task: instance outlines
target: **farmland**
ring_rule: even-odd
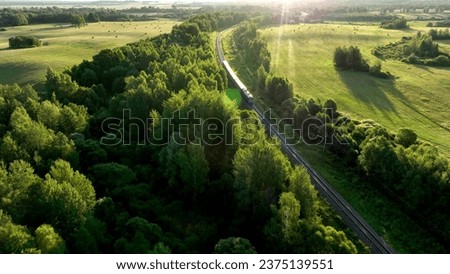
[[[420,138],[438,146],[443,153],[449,155],[450,126],[449,121],[450,95],[447,91],[450,89],[449,68],[436,68],[404,64],[398,61],[382,60],[383,69],[392,73],[396,78],[388,80],[375,78],[369,75],[362,73],[335,70],[333,63],[333,52],[335,47],[354,45],[359,47],[364,57],[369,60],[369,64],[374,64],[377,58],[371,54],[372,49],[379,45],[398,41],[404,36],[413,36],[418,31],[428,31],[425,27],[426,22],[412,23],[411,29],[406,31],[381,29],[377,26],[333,24],[299,25],[289,25],[263,29],[263,36],[268,43],[269,49],[272,55],[272,71],[276,73],[287,77],[294,85],[294,92],[306,98],[318,98],[323,101],[329,98],[335,99],[340,111],[348,113],[353,117],[359,119],[372,119],[394,131],[401,127],[408,127],[416,131]],[[441,50],[450,52],[450,46],[448,41],[440,42]]]
[[[155,36],[164,33],[170,32],[176,21],[160,20],[159,21],[139,22],[109,22],[93,23],[81,28],[51,24],[32,25],[17,27],[10,27],[5,31],[0,32],[0,83],[34,84],[42,81],[48,67],[52,68],[59,71],[79,63],[84,59],[88,60],[102,49],[117,47],[149,37]],[[43,41],[44,46],[36,48],[16,50],[8,49],[8,38],[19,35],[34,36]]]

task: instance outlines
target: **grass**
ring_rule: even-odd
[[[240,92],[238,89],[234,88],[229,88],[227,89],[226,90],[226,97],[228,98],[230,102],[234,102],[235,105],[240,106],[242,101],[242,97]]]
[[[324,100],[331,98],[336,100],[339,110],[350,114],[353,118],[362,119],[372,119],[394,131],[401,127],[407,127],[413,129],[421,139],[438,146],[445,155],[450,155],[450,114],[448,110],[450,106],[450,68],[436,68],[411,65],[389,60],[382,60],[383,70],[391,72],[396,78],[391,80],[379,79],[364,73],[337,71],[333,65],[333,54],[335,47],[354,45],[360,48],[365,58],[372,64],[379,59],[371,54],[371,50],[379,45],[400,40],[404,36],[412,36],[419,30],[425,32],[429,29],[424,26],[428,22],[411,23],[411,30],[385,30],[375,26],[334,24],[298,25],[287,25],[278,27],[268,28],[262,31],[263,37],[268,43],[269,49],[272,55],[272,71],[277,74],[285,76],[294,84],[295,92],[306,98],[312,97]],[[450,53],[450,46],[448,41],[440,44],[442,50]]]
[[[44,79],[47,68],[51,67],[56,70],[61,71],[74,65],[79,63],[84,59],[88,60],[102,49],[117,47],[149,37],[155,36],[164,33],[170,32],[176,21],[160,20],[159,21],[139,22],[110,22],[92,23],[85,27],[81,28],[51,24],[32,25],[17,27],[9,27],[6,32],[0,32],[0,84],[8,84],[12,83],[27,84],[34,84],[38,83]],[[42,40],[47,45],[37,48],[14,50],[8,49],[8,38],[19,35],[34,36]]]
[[[377,26],[330,24],[284,26],[265,29],[262,36],[269,42],[269,49],[272,55],[272,63],[273,71],[282,76],[287,76],[294,83],[295,91],[303,96],[324,99],[333,98],[338,102],[339,109],[350,114],[355,118],[373,119],[394,131],[401,127],[409,127],[415,130],[423,140],[427,140],[439,146],[444,154],[449,155],[449,131],[448,112],[450,80],[448,76],[448,69],[442,69],[408,65],[399,62],[382,60],[384,70],[388,70],[397,76],[396,81],[377,79],[362,73],[346,72],[339,72],[334,69],[332,62],[333,51],[336,46],[358,45],[371,64],[377,59],[369,53],[377,45],[397,41],[403,36],[413,35],[419,30],[426,32],[425,22],[411,24],[412,30],[405,31],[383,30]],[[297,148],[319,173],[331,183],[337,190],[386,241],[399,253],[427,253],[444,252],[441,246],[425,231],[402,211],[401,208],[356,175],[340,160],[320,146],[299,145]],[[234,48],[228,34],[224,41],[224,49],[227,59],[246,85],[251,87],[255,79],[256,72],[249,71],[245,58]],[[450,42],[439,42],[445,50],[450,53]],[[264,104],[254,91],[256,102],[261,108]]]

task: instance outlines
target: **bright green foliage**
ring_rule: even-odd
[[[51,225],[44,224],[38,227],[35,232],[36,238],[36,242],[37,246],[42,253],[47,254],[62,254],[66,252],[66,246],[64,240],[55,231]]]
[[[257,253],[254,247],[253,247],[248,239],[237,237],[230,237],[230,238],[218,240],[220,241],[215,245],[214,249],[215,253],[220,254],[255,254]]]
[[[5,132],[6,126],[10,121],[11,115],[14,111],[16,107],[23,106],[40,99],[36,91],[30,86],[21,87],[15,84],[13,85],[0,85],[0,123],[2,126],[2,134],[6,133]]]
[[[26,253],[28,249],[34,248],[33,238],[26,227],[12,223],[11,219],[4,211],[0,209],[0,253]]]
[[[241,138],[241,132],[238,126],[239,114],[235,106],[225,103],[221,94],[217,92],[210,92],[203,87],[198,85],[197,81],[190,81],[189,93],[181,92],[173,96],[168,100],[164,102],[163,118],[178,118],[172,120],[173,125],[170,130],[177,131],[180,139],[179,144],[190,143],[206,145],[205,155],[210,169],[213,174],[224,172],[231,161]],[[178,117],[184,119],[179,122]],[[185,126],[186,122],[189,126]]]
[[[448,53],[440,51],[438,43],[434,43],[432,36],[419,32],[413,37],[403,37],[400,41],[376,47],[373,51],[374,56],[393,59],[412,64],[419,64],[431,66],[450,66],[449,56]]]
[[[67,183],[70,185],[79,193],[87,207],[88,208],[93,208],[95,201],[95,191],[90,181],[85,176],[81,174],[77,171],[74,171],[68,162],[61,160],[56,160],[50,169],[49,175],[61,184]]]
[[[63,73],[59,73],[54,70],[49,68],[47,72],[45,85],[48,95],[54,93],[57,99],[61,102],[65,102],[74,96],[78,89],[77,83],[72,81],[69,75]]]
[[[263,40],[257,30],[257,26],[254,22],[246,21],[238,26],[233,33],[233,38],[236,46],[248,59],[253,61],[250,65],[255,72],[261,65],[266,71],[270,71],[270,52],[268,51],[266,42]]]
[[[266,88],[265,87],[266,79],[268,76],[268,74],[263,65],[262,65],[258,68],[257,73],[257,79],[255,85],[255,90],[261,92],[265,92]]]
[[[67,237],[70,237],[80,226],[85,220],[91,209],[78,191],[67,182],[60,183],[48,175],[43,182],[32,187],[32,194],[28,203],[34,209],[29,211],[27,217],[30,223],[36,224],[41,223],[47,223],[53,226],[58,232]]]
[[[417,139],[417,134],[415,134],[415,132],[410,129],[406,128],[400,128],[398,132],[395,137],[395,142],[402,145],[406,148],[407,148],[416,143]]]
[[[59,131],[67,135],[74,133],[79,133],[84,132],[88,124],[89,119],[89,115],[86,107],[81,106],[70,103],[66,106],[57,105],[49,101],[43,101],[37,111],[37,121],[43,123],[46,127],[55,131]]]
[[[255,144],[244,147],[239,149],[236,154],[233,161],[235,179],[236,199],[240,206],[241,210],[253,212],[256,218],[258,214],[268,214],[270,204],[275,204],[284,187],[285,183],[288,179],[288,175],[291,170],[289,161],[281,152],[277,146],[271,145],[262,141]]]
[[[289,83],[289,81],[287,78],[270,75],[266,77],[265,84],[265,93],[266,97],[274,103],[274,104],[279,105],[286,100],[292,98],[294,94],[293,91],[293,85]]]
[[[311,182],[310,177],[305,168],[295,167],[290,175],[289,184],[289,190],[301,204],[300,217],[306,219],[312,219],[316,217],[317,209],[317,203],[318,195],[317,191],[314,187]]]
[[[290,244],[297,243],[299,242],[300,234],[300,210],[301,206],[300,204],[292,192],[285,192],[281,194],[279,201],[279,208],[278,213],[280,217],[283,236],[285,241]]]
[[[59,234],[70,238],[76,230],[81,226],[91,212],[95,202],[95,192],[89,180],[78,172],[72,170],[70,164],[62,160],[57,160],[53,165],[43,181],[33,184],[29,189],[29,194],[28,201],[26,202],[28,210],[25,215],[26,222],[33,225],[48,224],[55,228]]]
[[[132,76],[126,79],[126,86],[124,96],[127,103],[121,107],[132,109],[133,111],[133,116],[142,119],[148,118],[151,109],[161,111],[163,102],[170,97],[170,93],[164,81],[164,74],[148,75],[143,71],[136,77]]]
[[[372,175],[383,176],[382,179],[389,179],[389,181],[395,180],[392,175],[392,169],[396,168],[392,165],[396,162],[396,157],[392,143],[383,136],[378,136],[371,139],[367,139],[361,146],[361,154],[358,158],[360,165],[364,168],[368,175]]]
[[[344,232],[338,231],[334,228],[330,226],[326,226],[321,224],[317,225],[318,224],[313,225],[307,224],[304,226],[306,237],[306,243],[310,248],[312,253],[335,254],[353,254],[358,252],[355,246],[347,237]]]
[[[386,29],[405,29],[409,28],[408,23],[407,25],[407,20],[403,18],[397,18],[390,21],[385,22],[381,23],[381,26],[379,27]]]
[[[41,169],[49,166],[49,162],[58,158],[66,159],[73,162],[77,159],[74,149],[74,143],[62,133],[56,133],[52,130],[48,129],[42,124],[32,120],[25,109],[18,106],[11,116],[11,130],[3,138],[0,147],[0,154],[6,162],[10,162],[21,159],[29,162]]]
[[[27,203],[29,198],[29,188],[33,185],[42,182],[40,178],[34,174],[33,168],[25,161],[20,160],[12,162],[9,166],[8,171],[4,168],[0,168],[0,207],[7,210],[8,214],[12,217],[14,221],[23,222],[29,208]]]

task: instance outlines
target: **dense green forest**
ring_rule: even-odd
[[[291,165],[274,140],[268,139],[255,113],[237,108],[224,99],[224,90],[229,85],[225,71],[216,60],[211,32],[232,26],[248,18],[251,14],[222,12],[198,15],[173,28],[173,32],[118,48],[103,50],[93,57],[92,61],[86,61],[62,73],[49,69],[43,87],[36,90],[32,86],[0,85],[0,243],[0,253],[255,253],[355,253],[362,249],[360,243],[352,241],[342,230],[343,224],[318,196],[305,169]],[[197,133],[198,120],[202,121],[202,136]],[[231,144],[209,136],[223,136]],[[266,58],[261,58],[261,67],[267,66]],[[286,79],[273,77],[274,84]]]
[[[17,36],[15,37],[11,37],[9,40],[9,45],[11,49],[14,49],[29,48],[42,46],[42,41],[41,41],[35,37],[31,36]]]

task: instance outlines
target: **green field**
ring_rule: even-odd
[[[79,63],[84,59],[90,60],[91,57],[103,49],[117,47],[149,37],[155,36],[164,33],[170,32],[176,21],[160,20],[159,21],[139,22],[110,22],[92,23],[85,27],[79,28],[52,24],[32,25],[17,27],[7,28],[7,31],[0,32],[0,84],[8,83],[33,84],[42,81],[49,66],[59,71]],[[19,35],[34,36],[42,40],[44,44],[48,45],[37,48],[14,50],[8,49],[8,38]]]
[[[395,76],[395,80],[386,80],[372,77],[366,73],[336,71],[333,65],[333,51],[338,46],[347,46],[354,45],[360,48],[365,58],[372,64],[378,59],[370,53],[372,49],[379,45],[398,41],[404,36],[413,36],[418,30],[427,31],[425,27],[426,22],[412,23],[411,29],[406,31],[381,29],[376,25],[316,24],[287,25],[264,29],[262,33],[272,55],[272,72],[287,77],[294,85],[295,92],[306,98],[312,97],[322,99],[333,98],[338,104],[338,110],[348,113],[354,118],[361,119],[372,119],[394,131],[401,127],[408,127],[415,130],[421,139],[439,146],[443,153],[450,155],[450,80],[450,68],[435,68],[405,64],[398,61],[382,60],[383,70],[387,70]],[[450,41],[440,42],[441,49],[450,53]]]

